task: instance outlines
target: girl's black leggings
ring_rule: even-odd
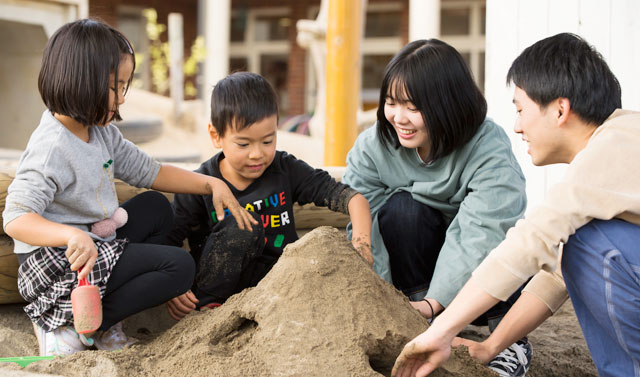
[[[103,322],[99,330],[106,330],[116,323],[138,312],[158,305],[186,292],[192,285],[195,273],[195,265],[192,257],[182,248],[164,245],[166,236],[173,226],[173,215],[169,201],[161,193],[150,191],[137,195],[121,205],[128,213],[128,223],[117,231],[117,238],[127,238],[129,243],[112,271],[103,300]]]

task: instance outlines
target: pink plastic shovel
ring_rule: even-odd
[[[100,294],[98,287],[90,284],[86,278],[81,278],[78,285],[72,292],[71,295],[72,308],[74,321],[74,328],[78,334],[92,333],[98,329],[102,322],[102,310]]]

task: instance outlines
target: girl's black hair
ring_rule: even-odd
[[[135,69],[134,51],[130,43],[123,34],[101,21],[92,19],[81,19],[64,25],[56,31],[46,44],[38,81],[38,87],[44,103],[51,112],[68,116],[85,126],[103,124],[108,121],[109,106],[110,75],[114,74],[116,87],[119,80],[118,75],[119,65],[124,55],[130,55]],[[115,109],[114,120],[121,120],[119,112]],[[118,104],[118,91],[115,89],[115,103]],[[127,90],[131,82],[133,74],[127,80]]]
[[[395,149],[401,145],[394,128],[385,117],[384,108],[387,97],[393,95],[396,103],[410,102],[420,111],[427,129],[430,145],[427,161],[434,161],[449,154],[469,141],[475,134],[486,117],[487,107],[486,100],[474,81],[471,73],[459,52],[446,43],[436,39],[410,41],[387,65],[381,87],[379,104],[377,112],[378,126],[377,133],[385,146],[392,145]]]
[[[265,78],[258,74],[249,72],[235,72],[219,81],[214,87],[211,98],[211,123],[220,136],[224,136],[226,130],[232,127],[239,131],[270,116],[278,114],[277,96],[274,89]]]

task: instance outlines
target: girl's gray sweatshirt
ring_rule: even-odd
[[[160,168],[160,164],[129,141],[124,139],[118,128],[112,124],[105,126],[90,126],[90,140],[86,143],[74,135],[47,110],[45,109],[39,125],[31,136],[26,148],[20,159],[15,178],[9,186],[3,216],[3,226],[5,230],[8,223],[26,213],[36,213],[51,221],[76,227],[88,232],[92,223],[112,216],[119,205],[115,189],[114,177],[137,187],[150,187],[155,180]],[[27,253],[39,247],[15,240],[14,253]],[[100,238],[90,233],[95,240]]]

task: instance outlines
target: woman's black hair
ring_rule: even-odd
[[[396,149],[401,145],[395,130],[385,116],[384,109],[387,98],[392,96],[396,104],[410,102],[420,111],[427,129],[430,145],[427,161],[434,161],[449,154],[469,141],[476,133],[486,116],[487,108],[486,100],[474,81],[471,73],[459,52],[446,43],[436,39],[410,41],[387,65],[381,87],[379,104],[377,112],[378,126],[378,135],[386,146],[391,145]]]
[[[122,120],[117,109],[109,109],[110,74],[114,74],[116,86],[119,81],[118,75],[119,65],[124,55],[130,55],[135,69],[134,51],[130,43],[123,34],[101,21],[92,19],[81,19],[64,25],[55,32],[45,46],[38,82],[38,87],[44,103],[51,112],[68,116],[86,126],[104,124],[109,121],[109,111],[115,111],[113,120]],[[118,91],[116,90],[114,103],[118,104]],[[127,90],[132,79],[133,74],[127,80]]]
[[[214,87],[211,98],[211,123],[220,136],[224,136],[226,130],[232,127],[239,131],[268,117],[278,114],[277,96],[274,89],[265,78],[258,74],[249,72],[235,72],[219,81]]]
[[[621,87],[616,77],[611,71],[602,56],[592,46],[579,36],[569,33],[561,33],[536,42],[527,48],[514,60],[507,74],[507,86],[512,82],[526,92],[527,96],[542,108],[546,107],[550,102],[558,98],[568,98],[573,111],[585,122],[599,126],[609,117],[614,110],[621,107]]]

